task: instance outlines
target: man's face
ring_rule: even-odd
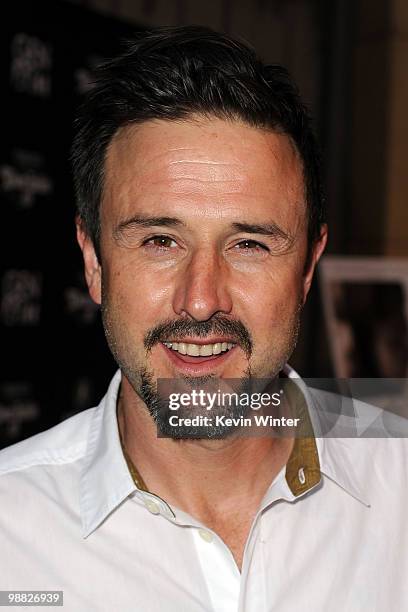
[[[102,304],[103,319],[110,347],[127,378],[138,393],[143,371],[155,381],[159,378],[202,377],[239,378],[250,373],[253,377],[266,378],[275,376],[291,354],[296,340],[300,310],[308,292],[315,263],[324,247],[325,237],[316,245],[310,270],[304,271],[307,249],[307,216],[302,165],[294,148],[287,136],[256,129],[240,123],[213,118],[198,118],[188,121],[150,121],[141,125],[122,128],[113,139],[106,157],[104,196],[101,203],[101,266],[97,260],[90,240],[80,231],[79,237],[84,253],[88,283],[93,300]]]

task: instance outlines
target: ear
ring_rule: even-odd
[[[312,247],[312,251],[309,259],[308,266],[303,278],[303,304],[305,303],[308,293],[310,289],[316,265],[320,258],[323,253],[327,243],[328,233],[328,229],[326,224],[322,224],[319,237]]]
[[[84,225],[80,217],[76,216],[76,228],[77,240],[83,255],[85,272],[85,276],[91,298],[99,305],[101,302],[101,267],[98,260],[93,243],[87,232],[85,230]]]

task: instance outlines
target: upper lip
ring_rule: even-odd
[[[168,339],[162,340],[162,342],[183,343],[195,344],[200,345],[204,345],[220,343],[230,343],[237,344],[236,340],[228,338],[222,337],[198,338],[192,338],[188,337],[186,338],[182,338],[174,339],[170,338]]]

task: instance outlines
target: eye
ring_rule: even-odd
[[[254,240],[252,240],[246,239],[248,240],[243,240],[237,244],[236,244],[234,248],[241,251],[252,252],[269,251],[268,247],[265,245]]]
[[[163,235],[157,235],[151,237],[147,239],[143,242],[143,246],[150,248],[162,249],[166,249],[173,248],[177,243],[171,238],[167,236]]]

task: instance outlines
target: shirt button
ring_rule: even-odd
[[[302,485],[305,484],[306,480],[305,473],[304,474],[304,469],[305,468],[301,467],[298,472],[298,477],[299,481]]]
[[[202,539],[206,542],[211,543],[213,540],[213,535],[212,533],[208,531],[203,529],[199,529],[199,534]]]
[[[145,500],[145,504],[148,510],[153,514],[160,514],[160,508],[158,504],[152,500],[148,499],[150,500]]]

